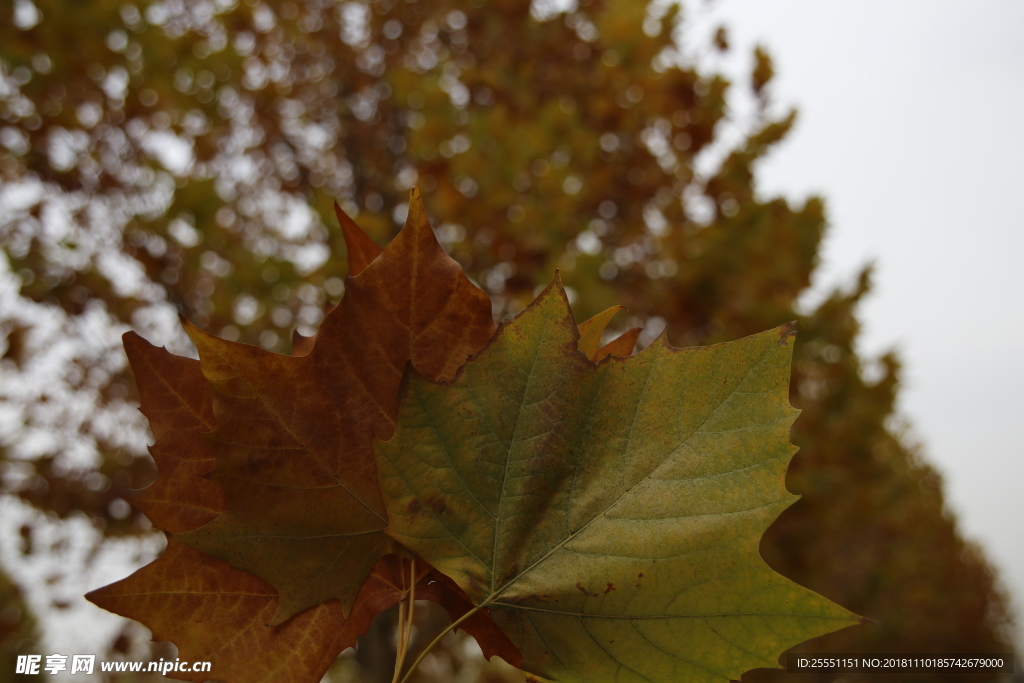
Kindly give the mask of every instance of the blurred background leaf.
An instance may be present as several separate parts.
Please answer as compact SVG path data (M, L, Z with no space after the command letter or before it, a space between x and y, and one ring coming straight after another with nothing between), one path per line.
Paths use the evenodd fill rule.
M4 657L54 643L53 625L73 611L82 624L98 616L72 604L92 573L145 561L159 545L127 494L156 477L146 447L149 437L118 335L129 328L178 353L194 353L178 326L178 313L218 335L286 353L293 332L314 334L325 305L343 294L344 245L330 209L336 199L378 243L387 243L404 220L408 187L419 184L441 244L492 297L497 319L516 314L559 267L580 321L618 302L627 306L608 334L642 326L641 348L665 328L676 346L715 343L799 319L792 401L804 411L794 429L796 455L787 484L804 498L783 515L761 543L772 567L879 624L846 630L803 646L806 651L1010 651L1013 634L1006 598L981 549L963 539L943 500L941 480L892 416L901 376L898 357L859 358L857 305L870 291L870 270L809 312L795 306L818 264L828 211L819 197L799 203L758 193L755 165L793 129L795 113L775 114L771 55L758 47L746 82L730 83L703 58L731 48L726 26L704 44L684 43L687 4L581 0L569 9L546 0L355 0L351 1L115 0L1 0L0 5L0 274L0 419L3 570L0 594L0 650ZM355 656L348 652L330 672L331 680L388 680L394 616L383 615ZM499 680L511 674L474 661L472 643L455 636L424 668L419 680ZM145 651L145 631L127 624L114 635L112 657ZM752 101L751 116L738 117L725 105L730 88ZM64 566L49 582L26 579L52 563ZM922 675L919 680L967 680L959 676ZM778 673L756 672L750 680L777 679ZM438 617L422 612L424 634Z

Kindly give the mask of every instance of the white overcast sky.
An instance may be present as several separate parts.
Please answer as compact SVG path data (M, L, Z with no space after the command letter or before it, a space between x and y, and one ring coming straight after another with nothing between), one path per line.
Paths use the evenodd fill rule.
M838 2L803 0L717 0L709 13L729 27L735 54L725 65L732 73L748 73L750 47L762 42L773 56L778 74L774 92L779 102L799 107L797 130L758 169L763 193L801 197L813 192L826 196L831 228L815 290L821 293L838 283L848 283L864 262L877 263L875 291L861 309L865 330L861 351L871 355L895 347L906 364L900 411L911 420L926 457L944 475L947 500L967 536L982 543L1013 594L1019 625L1024 630L1024 429L1024 302L1024 2L1013 0L921 0Z

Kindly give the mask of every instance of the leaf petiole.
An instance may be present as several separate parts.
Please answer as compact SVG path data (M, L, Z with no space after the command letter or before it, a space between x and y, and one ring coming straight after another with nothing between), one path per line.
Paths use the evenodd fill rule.
M424 648L399 683L407 683L410 677L424 658L440 641L446 634L452 631L482 608L480 606L476 606L470 610L443 630Z
M412 631L415 606L415 587L416 581L415 558L410 559L410 587L408 593L403 596L399 604L398 631L396 659L392 683L397 683L407 654Z

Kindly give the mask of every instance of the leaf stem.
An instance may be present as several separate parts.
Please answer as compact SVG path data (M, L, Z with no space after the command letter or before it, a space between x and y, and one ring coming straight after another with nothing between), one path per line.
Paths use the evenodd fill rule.
M415 606L415 586L416 582L415 563L415 558L410 559L410 587L408 593L404 594L399 604L398 629L396 659L392 683L397 683L407 654L412 631Z
M445 635L453 630L481 609L483 606L475 606L461 617L452 623L442 631L424 648L399 683L407 683L411 675L425 657L440 641Z
M403 661L403 657L402 653L404 641L404 633L406 621L405 614L406 605L404 595L399 604L399 611L397 623L398 630L397 634L396 651L396 657L393 676L392 683L397 683L399 678Z

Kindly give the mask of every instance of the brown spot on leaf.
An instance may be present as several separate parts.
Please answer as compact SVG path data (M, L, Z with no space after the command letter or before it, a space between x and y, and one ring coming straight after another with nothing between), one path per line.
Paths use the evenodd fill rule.
M443 499L436 497L430 500L426 503L435 514L441 514L447 510L447 506Z
M616 587L613 583L609 583L607 584L606 585L606 589L603 591L606 595L617 588Z
M407 508L408 512L415 514L423 509L423 503L418 499L414 498L409 504Z
M796 321L785 324L781 329L780 338L777 345L787 345L787 338L791 336L795 337L797 333L796 328Z
M578 590L582 592L585 596L589 596L589 594L587 590L583 585L581 582L577 582L576 587Z

